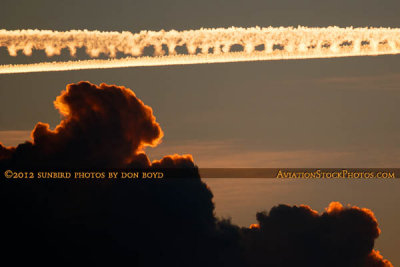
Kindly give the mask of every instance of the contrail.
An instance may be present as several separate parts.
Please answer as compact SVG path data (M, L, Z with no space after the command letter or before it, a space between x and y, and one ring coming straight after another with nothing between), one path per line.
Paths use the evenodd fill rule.
M142 31L138 33L124 32L107 32L80 30L75 30L63 32L44 30L18 30L14 31L0 30L0 47L6 47L11 56L16 56L19 50L27 56L31 55L33 50L44 50L47 56L59 55L63 49L68 49L71 56L75 56L77 49L85 47L87 54L91 57L97 57L101 54L108 56L108 61L99 59L12 65L0 65L0 74L88 69L173 65L271 60L321 58L380 55L400 53L400 28L342 28L336 27L312 28L298 27L236 28L238 27L179 31ZM125 55L125 58L115 58L119 54Z

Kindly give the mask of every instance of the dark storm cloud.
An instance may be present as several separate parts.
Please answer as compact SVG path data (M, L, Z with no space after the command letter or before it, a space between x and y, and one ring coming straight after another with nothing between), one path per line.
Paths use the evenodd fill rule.
M392 265L373 249L375 240L380 234L377 221L371 211L354 207L346 207L334 202L321 215L307 206L295 206L279 205L266 212L257 213L258 223L249 228L242 228L215 217L212 192L201 180L191 155L171 155L151 163L142 150L144 146L157 144L162 136L162 130L155 120L150 107L144 105L130 90L117 86L102 85L98 86L85 82L70 84L55 101L55 105L64 117L60 124L52 131L47 124L38 123L32 133L33 142L27 142L14 148L0 147L0 166L13 167L29 166L108 167L135 167L172 168L179 167L190 170L184 174L195 179L170 179L112 182L108 180L90 181L17 180L1 179L0 200L3 219L2 240L6 247L3 251L4 258L14 262L15 266L29 265L52 266L220 266L332 267L388 267Z
M68 85L54 103L64 118L55 129L51 130L48 124L38 123L32 133L32 142L28 141L15 147L0 146L0 167L65 167L72 168L93 167L100 168L107 167L128 168L137 167L170 168L182 167L189 170L184 174L193 179L127 182L91 181L30 181L2 180L3 185L0 189L2 212L7 219L3 233L4 241L9 245L6 253L17 265L38 263L42 266L122 266L127 263L136 266L159 266L165 263L172 263L178 266L191 266L196 258L199 267L207 263L201 259L201 254L208 255L209 246L216 224L211 192L201 180L191 155L178 155L166 156L152 165L143 150L144 146L155 146L160 142L163 133L150 108L137 98L133 92L123 87L103 84L99 86L86 82ZM21 245L30 249L24 249L24 257L19 257L21 251L15 248Z
M250 266L359 266L392 266L389 262L382 259L377 252L373 250L375 240L379 235L380 231L376 219L370 210L356 207L343 207L339 202L332 202L325 212L320 214L306 206L294 206L280 205L272 208L269 213L265 212L257 213L258 226L244 231L247 248L247 258L250 262Z
M5 160L11 158L13 153L14 153L15 149L15 148L12 147L8 148L4 146L0 143L0 161Z
M0 158L7 159L12 166L37 166L100 167L123 167L129 164L135 163L141 166L150 166L150 161L141 151L146 146L154 146L158 144L163 136L163 132L152 113L152 109L139 100L132 91L123 87L102 84L98 86L85 82L70 84L53 103L63 116L63 120L54 130L50 129L48 124L39 122L31 133L34 142L27 142L16 147L8 149L2 146L0 148Z

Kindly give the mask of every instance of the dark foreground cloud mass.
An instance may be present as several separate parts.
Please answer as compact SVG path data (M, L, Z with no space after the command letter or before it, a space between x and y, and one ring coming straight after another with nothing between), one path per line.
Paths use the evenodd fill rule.
M379 236L380 230L373 214L370 210L356 207L343 207L339 202L332 202L324 213L320 214L307 206L294 206L280 205L272 208L269 213L263 212L257 214L258 224L245 231L244 239L247 245L247 259L251 262L250 266L392 266L389 262L383 259L378 252L373 250L375 239Z
M69 85L55 101L55 105L64 117L61 123L52 131L47 124L38 123L32 133L33 140L15 147L5 147L0 144L0 168L37 167L66 167L70 168L95 167L129 168L133 167L190 169L187 179L173 179L126 181L94 180L65 181L57 180L24 180L2 179L0 190L2 221L3 261L9 260L15 266L213 266L333 267L388 267L393 266L372 248L380 232L377 221L370 210L344 206L334 201L321 215L307 206L278 205L267 212L256 213L257 222L249 228L239 227L226 220L216 218L210 189L201 180L191 155L171 155L151 163L143 151L144 146L156 146L164 135L150 108L144 104L127 88L102 84L98 86L85 82Z

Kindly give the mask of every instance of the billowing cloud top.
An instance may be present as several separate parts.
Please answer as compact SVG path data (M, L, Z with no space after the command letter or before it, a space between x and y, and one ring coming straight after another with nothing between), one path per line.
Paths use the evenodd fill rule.
M354 207L345 207L336 202L331 203L324 213L320 214L307 206L295 206L279 205L266 212L259 212L256 217L259 222L248 228L242 228L215 217L212 191L201 181L191 155L171 155L151 163L143 151L144 147L157 145L161 140L163 133L150 108L137 98L133 92L123 87L103 84L97 86L87 82L70 84L55 101L55 106L64 118L53 131L48 124L38 123L32 133L33 140L12 148L0 145L0 167L60 167L77 168L86 167L101 168L105 167L118 168L133 167L176 168L191 169L186 173L198 179L162 179L149 182L108 182L107 179L89 183L68 181L1 179L0 194L2 206L3 225L2 240L5 245L2 259L11 261L17 266L35 265L46 266L209 266L250 267L263 266L290 267L392 267L391 263L374 250L374 242L380 233L376 219L371 210Z
M39 122L32 132L32 142L28 141L16 147L6 148L0 144L0 160L5 164L19 167L34 166L69 167L67 168L82 167L148 167L152 165L142 149L147 146L155 146L160 143L163 133L152 112L151 108L138 99L132 91L124 87L104 84L98 86L85 81L75 84L69 84L66 89L56 99L54 104L64 118L52 131L48 124ZM194 166L192 157L188 155L183 156L173 155L156 162L156 166L162 167L164 163L170 166L175 166L181 164Z
M375 239L379 236L380 232L377 221L372 211L367 209L353 206L344 206L338 202L332 202L322 215L305 205L295 206L280 205L272 208L269 213L263 212L257 213L258 224L251 225L250 229L245 231L245 238L248 250L246 259L250 261L250 266L322 266L327 267L332 266L356 266L365 267L373 266L388 267L392 266L390 262L382 258L378 251L373 250Z

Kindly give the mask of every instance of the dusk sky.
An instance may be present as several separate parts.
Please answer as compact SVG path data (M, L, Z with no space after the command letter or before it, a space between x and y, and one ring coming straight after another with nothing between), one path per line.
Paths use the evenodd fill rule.
M0 142L7 146L14 146L30 138L30 133L38 121L45 122L54 128L60 121L60 115L52 103L67 84L88 80L93 84L107 83L130 88L153 112L164 133L163 141L158 147L145 149L152 161L168 154L192 154L196 165L200 167L261 167L304 168L308 167L327 168L399 168L400 156L400 125L398 117L398 105L400 101L400 55L386 55L382 56L252 62L131 68L0 75ZM64 31L74 29L82 29L106 31L179 30L236 26L240 27L267 26L295 26L324 27L328 26L381 27L399 28L400 2L395 0L317 1L237 1L208 0L200 1L127 1L120 0L56 1L2 0L0 11L0 28L9 30L24 29L43 29ZM233 222L243 226L255 223L255 212L269 209L277 204L308 205L321 212L333 201L369 208L376 214L382 232L375 247L395 266L399 266L400 226L400 181L359 180L355 181L280 181L269 179L204 179L213 191L217 216L231 217ZM6 47L0 47L0 64L11 64L70 59L66 52L59 56L47 58L43 51L34 51L30 58L21 53L16 57L9 57ZM77 54L85 57L82 49Z

